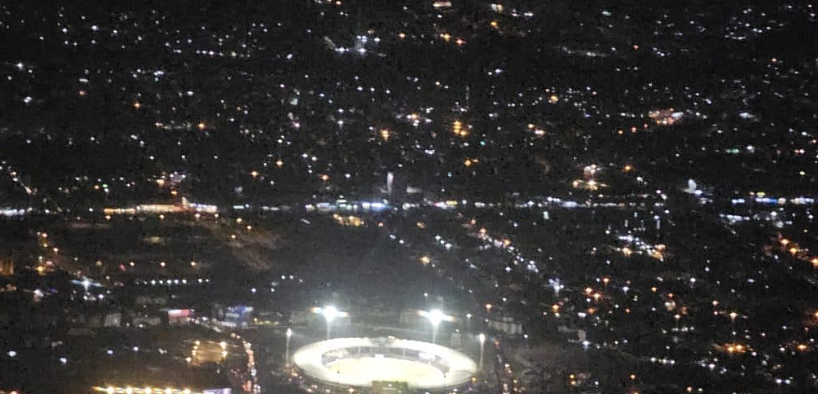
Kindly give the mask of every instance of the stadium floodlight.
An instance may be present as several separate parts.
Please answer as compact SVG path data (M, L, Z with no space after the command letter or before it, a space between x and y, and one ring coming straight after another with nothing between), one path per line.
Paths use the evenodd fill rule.
M337 317L339 312L337 308L333 306L326 306L328 307L324 307L322 313L327 321L331 322Z
M430 311L428 317L431 323L435 326L439 325L439 323L443 320L445 315L438 309L433 309L435 310Z
M428 319L432 325L433 330L432 334L432 343L436 343L437 330L440 323L444 321L454 321L453 317L445 314L439 309L434 309L430 311L420 311L418 314Z
M313 312L323 315L326 321L327 327L327 339L330 339L331 329L331 324L334 319L341 317L346 317L350 314L340 311L334 306L329 305L322 308L313 308Z

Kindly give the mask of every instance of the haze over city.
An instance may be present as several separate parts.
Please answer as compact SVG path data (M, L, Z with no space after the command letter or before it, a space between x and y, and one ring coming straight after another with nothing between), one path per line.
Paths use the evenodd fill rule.
M0 2L0 394L471 393L818 393L818 241L815 223L818 164L818 58L816 8L810 1L777 2L512 0L507 2L451 1L298 0L284 1L53 2L36 0Z

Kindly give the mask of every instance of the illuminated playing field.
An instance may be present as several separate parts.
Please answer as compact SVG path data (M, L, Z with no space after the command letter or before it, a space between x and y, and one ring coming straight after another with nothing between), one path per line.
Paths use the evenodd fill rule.
M442 378L442 372L436 368L430 365L412 361L388 358L380 358L369 357L365 358L344 359L328 364L327 368L334 372L361 376L365 375L374 381L388 381L415 382L420 381L431 382L436 380Z
M456 387L468 383L476 371L476 364L468 357L457 351L431 343L390 338L340 338L331 340L318 342L302 347L293 354L293 362L305 375L324 384L339 387L371 388L374 382L403 382L413 389L437 390Z

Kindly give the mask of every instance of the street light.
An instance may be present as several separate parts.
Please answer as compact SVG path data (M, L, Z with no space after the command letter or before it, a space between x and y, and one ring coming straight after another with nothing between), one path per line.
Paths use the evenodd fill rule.
M480 354L479 365L479 369L481 372L483 368L484 350L484 345L486 338L485 334L481 333L478 335L478 339L480 343Z
M290 340L292 335L292 331L289 327L286 332L286 336L285 355L285 366L289 368L289 354Z

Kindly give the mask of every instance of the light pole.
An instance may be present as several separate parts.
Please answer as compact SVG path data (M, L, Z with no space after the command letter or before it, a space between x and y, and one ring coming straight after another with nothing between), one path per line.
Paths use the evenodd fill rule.
M285 335L286 335L285 356L285 366L289 368L289 354L290 342L292 334L292 332L291 328L288 328Z
M313 308L313 312L323 315L326 321L327 340L331 339L330 338L331 330L331 325L332 321L339 317L345 317L349 315L348 313L340 311L334 306L326 306L322 308Z
M420 311L419 315L426 317L431 323L433 328L432 335L432 343L436 343L437 330L439 325L442 321L451 321L454 319L450 316L448 316L438 309L435 309L427 312L425 311Z
M331 324L334 319L338 316L338 309L332 306L327 307L323 308L323 314L325 318L326 322L326 326L327 340L331 339Z
M440 323L443 319L443 314L440 310L436 309L430 312L428 317L433 327L432 344L436 343L437 330Z
M484 351L484 345L486 338L485 334L482 333L478 335L478 337L480 344L480 350L479 367L479 371L482 371L483 367Z

